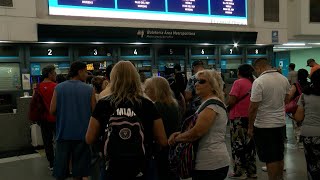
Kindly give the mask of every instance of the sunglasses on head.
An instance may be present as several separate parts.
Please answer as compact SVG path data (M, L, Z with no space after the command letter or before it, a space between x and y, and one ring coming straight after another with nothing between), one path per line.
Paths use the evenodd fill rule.
M207 82L207 81L203 79L197 79L196 78L195 83L204 84Z

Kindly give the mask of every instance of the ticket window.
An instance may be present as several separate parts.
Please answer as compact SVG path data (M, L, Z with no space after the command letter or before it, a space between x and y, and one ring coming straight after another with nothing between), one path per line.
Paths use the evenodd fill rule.
M96 61L92 62L85 62L87 65L87 70L89 75L98 76L105 76L106 74L106 70L107 66L108 66L114 63L112 62L114 61Z
M39 83L43 80L41 76L42 74L42 69L47 66L50 65L54 65L56 69L55 70L57 74L58 75L62 75L66 78L70 67L70 63L68 62L61 62L59 63L31 63L31 84L34 86Z
M192 58L191 65L193 61L199 60L203 62L205 70L206 69L216 69L216 57L215 53L216 49L213 47L195 47L191 48L191 60Z
M0 91L6 91L19 90L21 87L20 68L20 64L18 63L0 63Z
M238 68L241 63L241 59L222 59L221 62L221 73L223 73L226 82L232 82L238 78L237 74Z
M142 60L138 61L134 61L135 65L138 70L140 75L142 75L146 78L151 78L152 76L152 70L151 61L149 60Z
M176 65L180 65L181 69L181 72L184 73L186 72L186 69L184 64L184 60L162 60L158 62L158 75L163 77L167 78L171 76L175 73L175 67Z
M199 59L195 60L192 60L191 64L191 66L194 61L198 61L198 60L202 61L205 69L216 69L216 60L214 59Z

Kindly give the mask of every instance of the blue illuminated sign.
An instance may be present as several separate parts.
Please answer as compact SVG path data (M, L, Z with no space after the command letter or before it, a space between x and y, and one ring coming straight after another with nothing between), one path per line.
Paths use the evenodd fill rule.
M210 23L233 24L247 25L247 0L49 0L49 15L56 15L78 16L93 17L117 18L128 19L157 20L164 21L174 21L189 22Z
M40 63L31 63L31 75L34 76L40 76L41 74L41 68Z

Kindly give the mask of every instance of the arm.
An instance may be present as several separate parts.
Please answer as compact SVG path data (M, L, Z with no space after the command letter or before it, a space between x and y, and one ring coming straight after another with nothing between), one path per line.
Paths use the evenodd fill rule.
M203 136L205 134L206 134L215 121L217 113L213 110L208 108L205 108L199 115L195 125L193 128L183 133L177 135L175 139L176 142L192 142L197 140Z
M292 85L289 92L288 97L286 95L286 97L285 101L287 105L288 102L287 102L289 98L289 101L291 100L296 92L296 88L295 85Z
M291 73L288 73L288 80L291 85L292 83L292 77Z
M164 127L161 117L160 119L156 119L153 124L153 132L155 139L159 145L160 144L162 146L166 146L168 145L167 138Z
M97 138L99 134L100 128L100 124L98 120L93 117L91 117L90 120L86 135L86 142L87 144L91 144L94 143L94 142Z
M186 89L184 95L185 95L185 99L186 103L189 103L192 99L192 93L195 87L194 85L193 78L190 78L187 83Z
M188 91L185 91L184 95L185 93L185 100L186 102L190 102L192 98L192 92Z
M285 100L285 104L288 104L290 101L290 97L289 96L291 95L287 94L286 93Z
M50 114L55 115L56 113L56 102L57 96L56 91L55 89L51 100L50 109Z
M94 109L96 104L95 91L94 89L93 89L91 97L91 111L92 113Z
M232 107L236 104L237 98L237 97L233 95L229 95L228 102L227 101L227 106L231 108Z
M251 100L249 108L249 118L248 133L251 138L253 134L253 128L256 117L258 110L260 102L252 102Z
M180 93L182 100L182 107L183 115L186 111L186 102L184 96L183 97L182 93Z
M302 106L298 106L296 113L294 115L294 119L296 122L300 122L304 120L305 114L304 115L305 112L303 107Z

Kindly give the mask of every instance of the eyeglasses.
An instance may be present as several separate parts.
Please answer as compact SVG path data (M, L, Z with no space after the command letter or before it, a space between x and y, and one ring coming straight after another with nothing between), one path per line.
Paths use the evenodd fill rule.
M195 83L201 84L205 84L207 81L203 79L195 79Z

